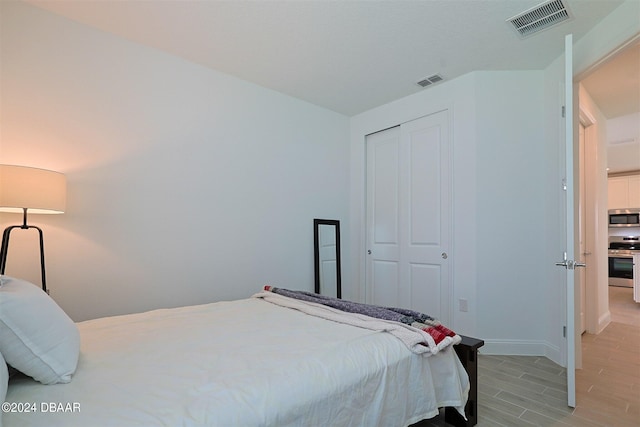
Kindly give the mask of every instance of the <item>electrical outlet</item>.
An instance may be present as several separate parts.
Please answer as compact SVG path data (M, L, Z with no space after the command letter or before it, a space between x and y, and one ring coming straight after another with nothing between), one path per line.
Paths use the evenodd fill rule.
M468 312L468 300L466 299L461 299L463 298L459 299L459 311L464 312Z

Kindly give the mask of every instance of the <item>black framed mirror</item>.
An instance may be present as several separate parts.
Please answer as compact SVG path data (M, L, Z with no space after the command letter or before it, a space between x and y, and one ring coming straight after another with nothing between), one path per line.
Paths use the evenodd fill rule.
M332 297L341 298L341 277L340 244L340 220L314 219L314 261L315 283L315 293Z

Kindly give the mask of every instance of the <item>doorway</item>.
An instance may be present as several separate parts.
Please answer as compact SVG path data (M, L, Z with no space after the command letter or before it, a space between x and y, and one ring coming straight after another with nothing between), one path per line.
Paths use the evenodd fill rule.
M637 97L640 92L640 83L637 78L640 73L640 35L615 51L593 68L579 76L579 122L583 132L577 149L580 160L580 195L579 202L582 225L579 229L580 250L584 255L588 267L584 279L584 329L586 341L603 331L611 321L608 279L608 209L607 172L611 166L607 160L609 126L610 120L618 116L635 115L640 118L640 102ZM636 94L636 99L628 98L629 94ZM582 286L581 282L577 281L575 286ZM588 370L589 366L584 365L583 369Z
M585 257L590 268L586 275L585 310L585 328L588 333L599 334L610 321L608 289L608 270L607 249L608 245L607 204L607 174L610 169L614 172L629 165L612 165L607 157L608 151L608 134L616 133L616 129L610 125L619 117L634 116L640 118L640 45L640 34L623 46L617 49L593 68L588 70L579 77L579 100L580 110L579 121L584 127L584 145L578 145L579 156L584 158L585 192L581 193L579 206L584 207L586 216L585 227L581 232L580 241L586 240ZM640 135L635 134L636 144L640 144ZM640 158L636 167L640 170Z

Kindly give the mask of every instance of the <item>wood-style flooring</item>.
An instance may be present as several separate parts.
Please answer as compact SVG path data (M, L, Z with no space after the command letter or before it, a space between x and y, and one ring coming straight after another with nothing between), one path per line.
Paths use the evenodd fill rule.
M506 426L510 427L533 426L640 427L640 305L633 302L631 288L610 288L610 309L614 320L598 335L582 334L583 368L576 371L576 409L568 408L567 402L565 369L543 357L531 356L498 356L480 355L478 361L479 402L478 407L478 427ZM443 414L426 422L420 426L446 426Z

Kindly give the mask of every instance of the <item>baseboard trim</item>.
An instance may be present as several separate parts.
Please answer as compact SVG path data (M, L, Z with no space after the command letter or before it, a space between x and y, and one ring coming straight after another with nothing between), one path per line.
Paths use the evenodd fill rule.
M479 350L481 354L492 355L508 355L531 356L544 356L556 363L561 364L560 349L546 341L524 340L497 340L485 339L485 346Z
M598 329L596 333L597 334L601 333L609 324L611 321L611 313L608 309L598 320L598 326L597 324Z

